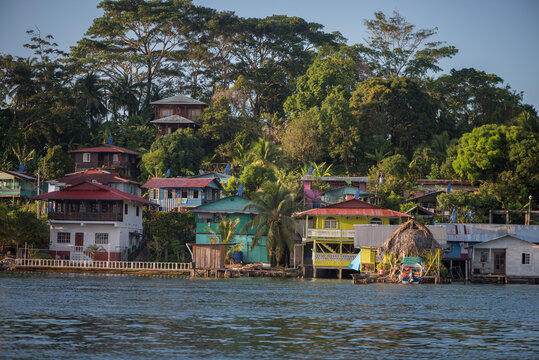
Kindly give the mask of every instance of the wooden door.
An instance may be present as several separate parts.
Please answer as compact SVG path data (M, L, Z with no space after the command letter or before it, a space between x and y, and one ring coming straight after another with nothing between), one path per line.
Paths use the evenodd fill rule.
M505 255L506 255L505 251L494 251L493 254L494 265L494 269L493 273L496 274L505 274Z
M75 246L84 246L84 233L75 233Z

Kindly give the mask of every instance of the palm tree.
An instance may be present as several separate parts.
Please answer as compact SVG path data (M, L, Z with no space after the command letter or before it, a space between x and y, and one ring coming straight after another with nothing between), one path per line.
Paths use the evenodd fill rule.
M281 264L284 259L286 249L291 252L293 249L293 243L292 238L296 230L296 220L291 216L297 206L293 196L290 191L278 183L266 183L262 188L255 193L251 202L245 206L244 210L251 210L258 214L241 229L245 230L253 228L255 233L251 246L252 249L258 244L262 236L266 236L266 245L268 256L272 265Z
M209 240L213 243L232 243L234 236L237 231L237 227L240 221L240 218L231 219L227 217L222 217L218 225L218 234L209 227L206 227L205 230L210 232L212 235ZM233 252L237 252L243 250L243 243L238 243L227 251L227 257L229 257Z
M280 154L279 150L273 143L262 138L258 138L260 139L255 143L253 145L250 150L250 154L252 158L254 164L258 166L268 167L274 170L278 169L275 164L276 164Z

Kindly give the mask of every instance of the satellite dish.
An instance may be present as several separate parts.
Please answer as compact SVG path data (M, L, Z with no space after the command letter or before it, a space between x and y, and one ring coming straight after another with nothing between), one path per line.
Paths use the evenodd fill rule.
M166 177L169 178L171 175L170 169L167 169L166 173Z
M244 185L242 184L240 184L238 189L237 196L242 196L244 188Z
M230 171L230 164L227 164L225 170L225 174L228 175Z
M113 138L114 137L110 136L108 138L108 144L110 144L110 146L113 142Z
M20 173L24 172L25 166L24 162L21 162L19 166L19 172L22 172Z
M309 169L308 174L310 176L313 174L314 168L312 165Z
M203 175L205 172L201 169L199 169L199 175Z
M94 179L91 181L91 182L95 184L98 184L98 181Z
M357 200L359 199L360 193L360 189L357 189L355 193L354 199L355 198Z

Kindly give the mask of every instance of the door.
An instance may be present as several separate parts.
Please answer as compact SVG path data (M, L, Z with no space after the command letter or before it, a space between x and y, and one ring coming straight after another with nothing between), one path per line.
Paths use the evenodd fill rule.
M494 251L493 254L494 265L494 269L493 273L496 274L505 274L505 251Z
M75 246L84 246L84 233L75 233Z

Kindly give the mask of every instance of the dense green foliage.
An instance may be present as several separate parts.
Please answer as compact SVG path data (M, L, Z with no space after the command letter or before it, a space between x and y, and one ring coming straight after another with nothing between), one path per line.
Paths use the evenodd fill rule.
M538 199L538 117L535 108L522 102L522 96L510 88L500 77L474 68L452 69L439 77L440 61L456 55L455 47L432 40L437 28L418 29L396 12L389 16L377 11L365 24L369 34L365 42L348 46L340 33L326 33L321 25L300 18L276 15L265 18L248 18L195 5L190 0L103 0L99 6L104 11L67 55L58 50L53 38L30 30L29 47L35 54L26 59L0 54L0 168L16 170L22 161L31 174L44 165L46 178L55 178L71 170L66 151L104 142L112 135L114 143L142 153L141 182L152 176L164 176L168 168L173 176L194 174L205 163L232 163L234 177L225 192L233 195L242 182L248 196L255 196L264 180L277 181L295 192L300 189L298 178L313 164L332 164L331 175L370 175L370 189L378 195L378 204L396 209L406 201L416 178L470 179L505 207L523 205L530 194ZM151 101L182 92L208 104L197 132L181 131L156 139Z
M48 248L49 240L49 230L46 219L37 218L35 205L31 205L19 206L0 203L0 253L3 253L5 248L25 247L25 243L29 248L40 249L44 249Z
M194 241L194 235L193 230L195 225L193 213L188 213L184 214L171 212L150 212L145 214L144 223L145 227L150 230L149 233L150 239L148 243L149 255L152 261L166 261L187 262L190 256L186 250L186 244Z

